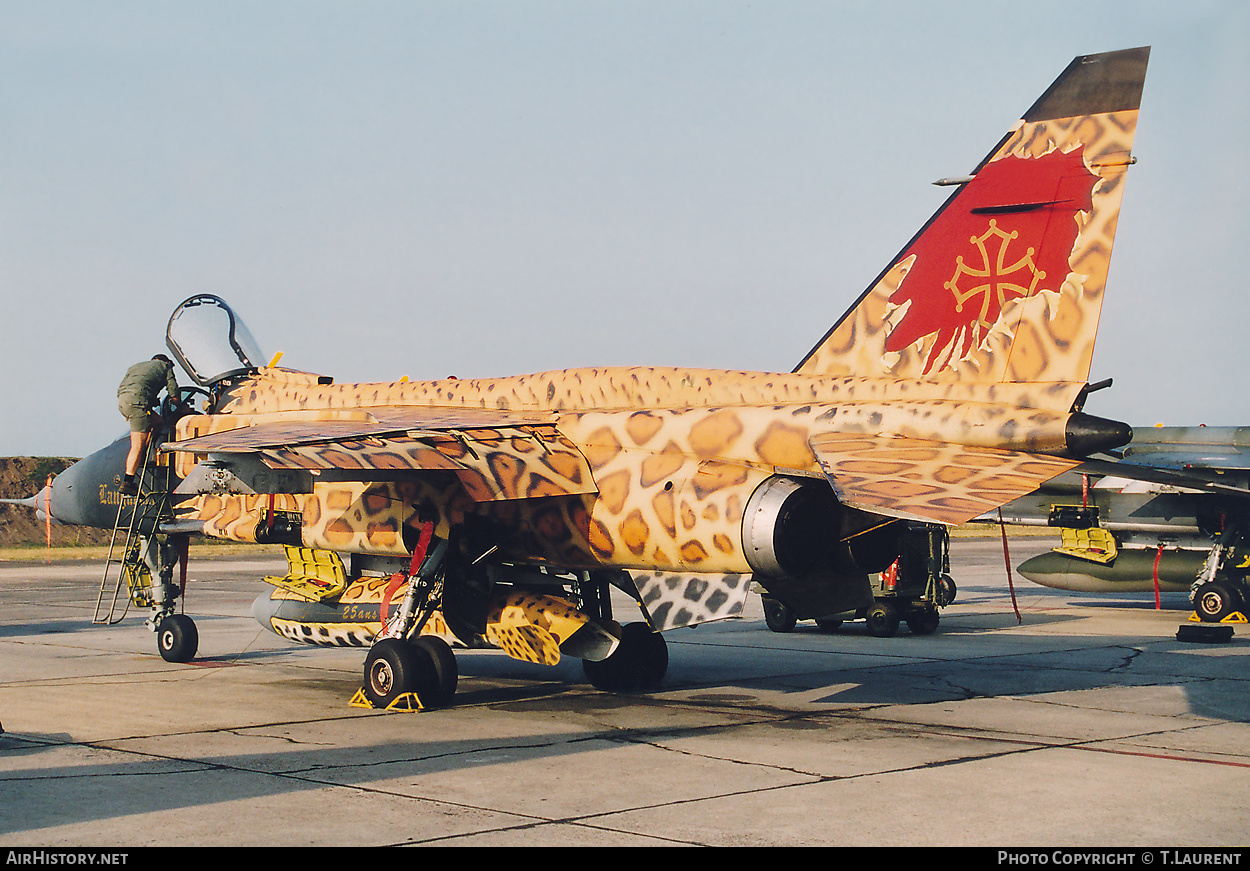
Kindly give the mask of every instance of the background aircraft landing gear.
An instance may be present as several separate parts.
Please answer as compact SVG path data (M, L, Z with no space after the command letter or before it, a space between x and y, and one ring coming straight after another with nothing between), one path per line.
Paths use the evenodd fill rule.
M1241 598L1232 586L1216 581L1203 584L1195 590L1193 602L1196 612L1202 622L1218 623L1242 609Z
M609 657L601 661L583 660L583 669L587 678L595 688L608 692L625 693L645 691L659 685L667 671L668 661L667 645L662 635L643 622L634 622L623 627L619 646Z
M163 618L157 625L156 632L158 651L164 660L171 663L185 663L194 658L198 648L198 631L192 619L184 614L172 614Z
M1205 563L1191 587L1190 596L1198 621L1205 623L1244 622L1244 611L1250 603L1250 573L1246 573L1250 543L1240 524L1230 523L1210 552Z
M892 637L897 634L900 623L900 616L897 609L891 601L879 600L864 614L869 634L875 637Z

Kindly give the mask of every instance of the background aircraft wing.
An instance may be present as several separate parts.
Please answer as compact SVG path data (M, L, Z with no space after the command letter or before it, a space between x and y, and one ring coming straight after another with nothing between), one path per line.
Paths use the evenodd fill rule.
M833 433L812 436L810 444L840 500L846 505L889 516L948 524L961 524L1029 492L1059 474L1079 465L1081 461L996 449L970 447L897 437Z
M1149 465L1139 462L1091 459L1081 462L1074 470L1078 472L1092 475L1114 477L1243 498L1250 498L1250 488L1229 473L1235 467L1221 468L1210 466L1187 465L1177 468Z

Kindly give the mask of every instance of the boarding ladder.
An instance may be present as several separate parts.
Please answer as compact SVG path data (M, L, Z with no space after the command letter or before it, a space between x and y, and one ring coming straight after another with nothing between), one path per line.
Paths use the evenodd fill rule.
M145 537L151 540L150 546L159 547L155 539L160 520L170 517L170 496L172 488L172 464L164 457L152 460L159 446L159 440L154 438L149 443L136 479L139 483L137 496L130 496L118 493L118 508L92 623L99 625L112 625L121 621L127 614L131 604L141 608L156 605L153 598L153 578L141 546ZM121 596L123 582L128 594L123 602Z

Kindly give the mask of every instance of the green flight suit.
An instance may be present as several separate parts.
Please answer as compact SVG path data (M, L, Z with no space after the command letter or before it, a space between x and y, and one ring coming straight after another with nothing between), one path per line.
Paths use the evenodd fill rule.
M154 359L136 364L129 369L119 385L117 392L119 410L129 423L131 432L147 432L156 421L151 409L157 405L157 397L163 387L171 397L178 397L178 389L173 364L162 360Z

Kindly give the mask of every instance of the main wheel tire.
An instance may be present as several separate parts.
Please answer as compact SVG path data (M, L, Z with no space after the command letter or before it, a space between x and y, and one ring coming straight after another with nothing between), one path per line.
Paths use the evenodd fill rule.
M898 612L894 605L888 602L879 602L868 610L866 618L869 633L876 637L893 637L897 632L900 621Z
M1220 582L1210 582L1199 586L1194 599L1195 610L1203 622L1217 623L1238 610L1241 602L1231 588Z
M766 624L771 631L779 633L787 633L793 630L797 621L796 615L788 606L776 599L765 595L762 599Z
M818 627L822 632L829 633L833 633L838 631L844 622L841 618L817 618L815 621Z
M583 660L583 669L587 678L593 686L606 692L627 693L646 691L659 685L667 671L668 661L667 645L662 635L645 623L637 622L626 625L623 629L620 643L612 655L601 661Z
M905 619L912 634L921 635L933 634L937 630L939 623L939 612L935 606L923 606L916 608L908 613Z
M426 689L436 683L433 662L425 648L417 648L405 641L393 638L379 640L370 649L365 659L363 690L370 703L379 708L386 708L406 693L416 693L420 700L422 687Z
M938 605L944 607L950 605L955 601L957 593L957 587L955 581L948 575L943 575L938 579L937 590L937 601Z
M184 614L174 614L163 619L158 626L156 634L159 653L165 661L173 663L184 663L190 661L195 655L198 649L198 631L192 619Z
M411 644L422 649L429 655L434 672L435 682L424 694L419 694L422 704L428 707L444 707L451 704L457 688L458 680L458 665L450 645L440 637L427 635L414 638Z

